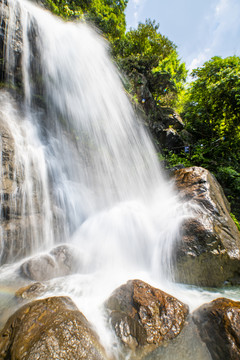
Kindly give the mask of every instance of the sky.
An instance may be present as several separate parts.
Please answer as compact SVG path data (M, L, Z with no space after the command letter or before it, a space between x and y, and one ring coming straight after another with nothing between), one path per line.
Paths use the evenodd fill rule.
M139 22L145 22L145 19L150 18L160 24L159 31L161 34L167 36L171 41L177 45L177 50L182 61L186 63L188 69L191 70L197 67L202 66L204 62L215 56L225 57L235 55L240 56L240 0L129 0L126 11L127 28L136 28Z

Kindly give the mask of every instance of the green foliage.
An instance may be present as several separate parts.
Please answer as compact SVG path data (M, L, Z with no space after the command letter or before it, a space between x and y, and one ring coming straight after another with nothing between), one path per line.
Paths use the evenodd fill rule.
M239 194L240 194L240 173L230 166L226 167L220 166L218 169L217 174L219 180L227 189L227 187L232 189L235 192Z
M235 56L224 59L218 57L214 57L200 68L193 70L192 75L195 79L188 90L188 98L185 104L184 111L184 118L188 127L193 135L198 140L206 139L213 152L217 158L225 158L231 155L239 149L240 143L240 58ZM236 161L240 160L237 156Z
M221 178L227 173L226 170L231 168L238 172L240 171L240 155L239 151L240 145L240 58L235 56L223 59L219 57L214 57L206 63L200 68L193 70L192 75L194 79L187 92L183 109L183 116L187 126L187 130L192 134L194 146L192 157L193 160L195 155L199 156L197 150L202 144L202 156L211 160L210 169L217 172Z
M189 167L193 164L190 158L186 156L183 152L181 154L177 154L172 151L165 151L165 155L158 154L159 158L162 161L164 159L166 163L166 168L172 168L179 165L183 165L185 167Z
M76 2L64 0L45 0L46 5L48 6L53 13L65 19L71 19L75 17L80 17L83 15L83 11L81 7L77 5L77 0Z
M240 147L240 58L236 56L232 56L224 59L220 57L214 57L208 61L201 67L193 70L192 75L194 80L188 88L184 99L182 116L186 124L186 129L191 133L192 139L190 146L191 150L190 159L193 164L202 166L213 172L222 186L232 206L237 217L240 217L240 208L239 204L240 200L240 155L239 151Z
M84 13L84 18L96 25L105 35L115 48L120 41L120 39L124 36L126 28L125 16L124 12L127 5L128 0L45 0L46 3L54 13L66 19L71 19L77 17L82 17Z
M166 37L159 33L159 24L148 19L144 24L140 22L137 29L131 29L126 34L125 38L122 39L119 45L117 58L120 65L130 77L137 77L139 74L144 76L147 82L147 86L157 104L166 105L170 106L175 104L179 93L183 88L187 73L185 66L185 64L180 62L176 49L176 45Z
M231 217L236 225L239 231L240 231L240 224L236 218L234 214L230 213Z

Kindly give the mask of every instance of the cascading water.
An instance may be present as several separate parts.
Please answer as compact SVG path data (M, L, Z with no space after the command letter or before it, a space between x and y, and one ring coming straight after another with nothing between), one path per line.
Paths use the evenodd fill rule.
M6 92L0 93L0 119L2 125L11 136L14 145L11 151L13 169L8 219L20 229L16 239L16 231L2 226L1 237L2 249L10 248L7 255L2 254L2 263L13 263L0 269L1 279L10 279L26 256L34 256L60 243L66 243L79 250L78 274L49 282L55 292L70 293L90 321L100 316L99 308L112 290L129 279L140 278L163 288L167 288L166 277L171 278L171 268L172 248L177 238L179 225L188 212L179 202L170 185L164 180L154 148L140 120L136 118L117 72L108 55L108 44L97 33L84 23L65 23L44 10L25 0L9 0L1 5L5 20L1 19L1 26L4 31L5 61L4 65L5 81L16 100ZM7 191L4 182L1 187L2 201ZM23 99L21 109L16 104L19 97ZM2 159L2 174L6 170ZM8 233L8 244L4 243Z
M135 117L129 101L122 87L119 75L109 58L107 43L85 24L64 23L51 15L27 2L9 1L9 22L6 26L5 37L8 81L14 88L19 80L15 74L17 65L16 50L12 45L22 43L21 58L22 69L17 72L23 84L24 104L21 115L17 115L13 105L2 96L3 117L14 139L16 170L20 167L25 181L22 190L23 207L21 213L39 214L38 207L42 204L41 214L43 218L42 231L37 242L38 247L31 246L34 253L61 241L72 242L86 252L86 257L90 256L88 267L94 266L89 263L113 264L128 263L132 267L144 268L148 271L160 261L155 259L164 258L164 262L169 262L172 241L176 236L175 231L178 227L179 217L177 213L178 204L168 185L163 179L154 148L140 121ZM54 229L61 223L61 240ZM37 230L30 238L35 241ZM52 212L55 217L55 224L51 216ZM93 255L98 253L97 260ZM16 28L13 24L21 24Z

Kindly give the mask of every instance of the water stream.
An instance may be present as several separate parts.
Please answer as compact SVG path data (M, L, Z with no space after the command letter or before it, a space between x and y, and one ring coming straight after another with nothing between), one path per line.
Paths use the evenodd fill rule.
M1 289L9 291L25 283L17 271L25 259L48 251L58 244L68 244L79 252L78 274L49 280L49 287L54 294L69 294L89 320L96 325L106 346L111 347L111 336L104 331L101 310L103 302L115 288L130 279L139 278L174 295L194 308L205 301L216 298L219 294L172 284L171 261L180 223L190 212L190 208L180 203L171 185L164 177L152 142L140 119L138 119L122 86L121 78L109 56L108 44L99 34L85 23L66 23L32 3L24 0L8 0L8 10L3 0L1 5L3 14L8 11L8 23L2 25L5 29L5 48L7 81L13 95L3 90L0 94L0 122L12 138L14 148L10 203L12 223L20 228L16 242L16 230L1 227L1 242L3 246L8 230L8 255L2 254L0 273ZM23 99L20 106L16 100L20 95ZM2 183L1 194L7 190ZM21 56L21 67L17 64Z

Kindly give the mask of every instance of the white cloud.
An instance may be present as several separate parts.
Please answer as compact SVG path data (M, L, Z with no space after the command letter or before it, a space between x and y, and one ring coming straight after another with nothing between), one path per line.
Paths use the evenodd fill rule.
M189 66L189 68L188 66L190 72L194 69L200 66L206 61L209 59L209 49L205 49L205 50L197 55L191 62Z
M213 56L220 56L225 57L233 55L240 55L240 44L239 40L240 36L240 24L239 20L240 16L240 0L220 0L215 3L214 7L212 10L204 20L199 37L198 51L192 54L194 58L189 61L189 69L191 70L202 65Z
M218 4L216 6L215 11L217 16L221 16L229 6L231 1L227 0L220 0Z
M133 0L134 10L134 27L138 27L137 26L139 22L144 5L146 1L147 0Z

